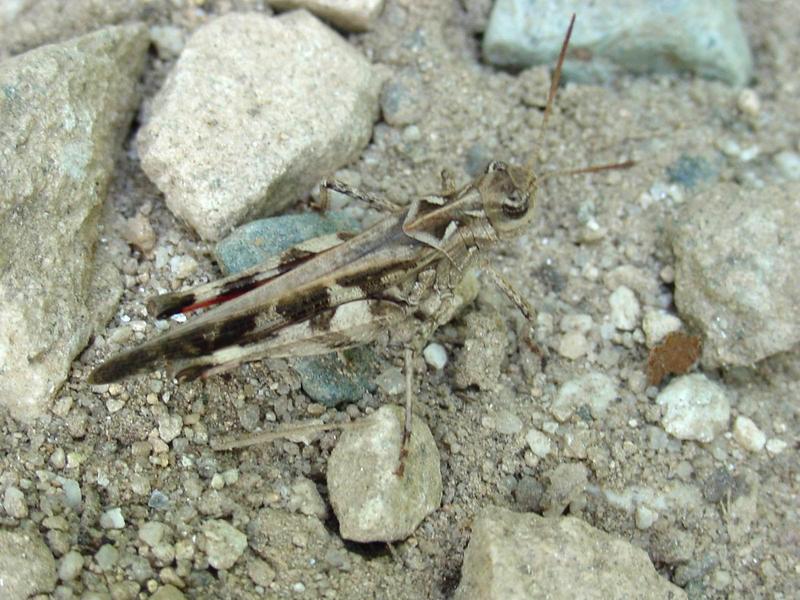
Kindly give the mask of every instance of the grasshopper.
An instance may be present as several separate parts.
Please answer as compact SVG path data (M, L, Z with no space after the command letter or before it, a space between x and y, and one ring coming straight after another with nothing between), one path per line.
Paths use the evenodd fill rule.
M476 180L457 190L452 177L443 172L443 192L414 199L406 208L361 192L335 180L321 183L321 202L325 205L330 189L389 211L386 217L358 235L336 234L310 239L246 271L194 288L151 298L147 309L158 318L209 308L205 313L162 335L115 356L96 368L88 379L95 384L106 383L153 368L156 363L166 360L179 380L203 378L264 357L307 356L342 350L376 340L385 330L393 331L405 346L406 390L403 441L397 474L402 476L408 439L411 434L413 355L439 326L451 319L459 306L454 291L467 269L481 264L530 321L535 311L501 276L486 266L486 250L501 240L512 238L526 229L534 216L534 203L540 180L529 165L522 167L494 160ZM566 33L551 82L541 128L543 134L550 115L575 18L573 14ZM558 172L562 175L631 167L629 162Z

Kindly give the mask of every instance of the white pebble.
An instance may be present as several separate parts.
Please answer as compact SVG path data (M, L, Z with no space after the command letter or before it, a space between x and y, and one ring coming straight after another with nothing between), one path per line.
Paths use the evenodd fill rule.
M779 454L783 452L788 446L787 442L777 438L770 438L766 443L766 449L769 454L774 456Z
M774 159L776 164L781 172L787 179L794 180L800 180L800 155L791 151L784 151L777 154Z
M611 321L617 329L625 331L631 331L637 327L640 314L640 304L634 292L629 288L625 286L620 286L609 296L609 303L611 307Z
M681 440L694 440L707 443L713 440L716 435L727 429L730 412L730 404L725 390L702 374L693 374L677 378L658 394L656 403L665 408L661 421L663 426L668 433Z
M7 514L12 517L18 519L23 519L28 516L28 509L24 494L21 490L14 486L10 486L5 490L3 502L3 507Z
M573 360L585 355L588 353L591 347L589 341L583 333L574 330L568 332L562 336L559 344L558 351L561 356Z
M158 424L159 436L165 443L169 443L181 434L183 426L183 422L180 415L173 415L165 414L158 418Z
M647 310L643 319L642 328L644 332L647 346L651 348L658 344L670 333L680 330L682 325L681 320L676 316L662 310Z
M198 266L197 260L189 256L175 256L169 260L170 269L177 279L185 279L195 272Z
M737 105L740 111L746 115L752 117L754 117L758 115L760 111L760 99L756 91L748 88L741 91L737 100Z
M560 324L562 332L577 331L584 334L589 332L591 329L593 324L593 320L591 316L587 314L570 314L563 317Z
M738 416L735 421L733 431L734 439L743 447L749 451L754 452L760 452L764 447L766 443L766 436L750 418L743 416Z
M652 510L643 504L640 504L636 507L635 518L636 527L641 530L649 529L655 522L659 516L657 512Z
M525 440L533 453L540 458L544 458L551 452L551 441L549 437L543 433L535 429L532 429L527 432Z
M125 520L120 508L116 507L105 511L100 517L100 526L105 529L123 529L125 526Z
M522 422L520 418L509 410L502 410L497 412L495 420L495 430L499 433L505 435L513 435L522 430Z
M436 343L432 343L427 345L423 351L423 356L427 364L436 369L439 370L443 369L448 360L448 356L446 350L441 344Z

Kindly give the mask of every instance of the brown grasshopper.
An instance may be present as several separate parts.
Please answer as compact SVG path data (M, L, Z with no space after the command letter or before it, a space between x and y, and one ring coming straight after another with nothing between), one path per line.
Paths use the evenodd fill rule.
M159 360L168 362L179 380L206 377L264 357L303 356L338 351L372 341L388 330L395 332L405 345L406 387L404 434L398 473L403 474L403 460L410 434L412 402L412 358L437 327L451 319L458 306L454 290L468 268L482 263L488 248L525 230L531 221L539 182L530 165L521 167L494 160L476 180L457 190L451 177L443 173L443 193L419 197L405 207L364 194L341 183L325 181L321 187L324 205L329 189L389 210L387 217L358 235L336 234L315 238L297 245L247 271L191 289L157 296L149 301L148 308L158 318L219 305L175 329L113 357L95 369L88 380L93 383L107 383L154 367ZM574 22L574 14L565 36L549 90L542 125L544 131L553 103ZM533 318L533 309L495 271L486 270L529 320ZM626 168L633 164L629 162L562 172L558 175Z

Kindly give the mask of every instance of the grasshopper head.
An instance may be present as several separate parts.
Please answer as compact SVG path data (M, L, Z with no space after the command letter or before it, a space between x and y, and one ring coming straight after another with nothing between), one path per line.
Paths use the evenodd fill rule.
M488 166L479 186L485 212L491 224L500 238L508 238L517 235L533 219L535 198L537 189L537 179L533 172L523 168L497 161L493 161Z

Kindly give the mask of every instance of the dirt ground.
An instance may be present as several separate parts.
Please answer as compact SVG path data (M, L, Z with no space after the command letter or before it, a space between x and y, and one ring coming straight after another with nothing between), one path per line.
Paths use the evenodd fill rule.
M196 539L198 519L221 514L246 528L262 507L285 509L292 499L292 484L300 475L313 480L324 499L326 462L338 434L329 432L310 444L286 442L215 454L205 440L243 430L243 421L265 423L303 420L315 411L286 360L267 360L206 381L177 385L158 374L133 378L99 392L84 383L90 368L106 355L102 338L79 358L51 416L27 430L8 420L3 427L7 450L0 469L34 481L56 449L81 463L71 476L80 480L85 508L65 525L69 544L88 557L82 578L67 584L77 595L138 574L143 593L177 576L187 597L451 598L457 586L472 519L483 506L498 505L517 510L537 510L536 481L543 486L558 465L581 462L588 470L588 488L565 510L648 551L658 571L696 598L793 597L800 585L800 484L797 455L799 361L796 354L771 358L752 369L705 372L728 390L734 414L747 414L770 436L789 442L782 454L745 452L726 434L705 445L687 441L655 447L648 441L661 416L643 379L648 351L633 333L604 340L596 333L609 314L606 274L623 265L635 266L657 287L656 305L674 311L671 287L659 274L674 261L665 230L698 189L684 189L682 198L652 200L682 156L703 157L715 166L715 180L755 186L782 181L772 157L782 150L798 151L800 136L800 16L793 2L740 2L740 14L755 57L755 90L761 102L759 114L749 118L736 107L740 92L721 83L677 76L625 77L606 87L568 84L561 88L550 126L537 149L548 71L545 67L512 75L482 63L474 24L486 19L477 1L469 14L458 1L390 2L373 32L349 37L373 61L395 71L408 67L421 77L429 105L411 131L379 123L362 158L340 174L370 191L401 200L438 189L441 168L453 170L460 185L470 180L476 166L494 158L523 163L538 151L541 171L634 159L638 166L622 172L547 179L539 193L536 218L529 232L495 250L492 262L533 305L556 324L534 334L548 358L540 363L520 342L525 324L515 307L486 280L471 311L499 316L508 328L508 357L493 389L454 390L452 364L464 347L463 317L440 329L433 338L444 345L452 362L440 373L417 361L420 378L416 409L432 429L440 451L444 486L443 506L423 522L412 538L395 546L342 543L332 517L321 528L287 512L272 546L283 562L265 591L257 586L258 559L251 550L230 570L206 568L200 550L173 563L154 556L135 534L141 522L159 521L170 525L173 541ZM197 260L200 266L186 285L218 274L208 246L173 218L127 147L107 210L107 237L130 281L110 332L127 321L147 321L145 300L159 288L171 288L170 273L119 240L118 224L149 202L158 243ZM560 385L586 372L601 372L615 380L620 394L601 421L576 415L556 428L552 453L541 460L529 451L524 433L553 421L548 409ZM696 489L699 501L665 511L651 528L639 529L632 514L609 502L607 491L623 494L635 487L667 492L677 484ZM594 326L589 354L575 361L557 352L560 318L575 313L591 315ZM159 419L166 413L182 417L185 442L143 453L141 443L157 437ZM90 567L88 558L110 540L127 560L109 574ZM378 392L343 410L328 409L323 419L359 418L388 400ZM757 498L757 511L745 525L730 523L730 506L739 494ZM111 506L123 507L128 529L108 532L96 526L98 515ZM379 370L402 364L402 350L378 344ZM749 162L721 151L730 140L760 152ZM582 237L588 214L607 230L599 241ZM497 421L512 413L523 423L518 433L498 433ZM146 95L152 96L170 64L152 67ZM156 488L171 498L168 508L154 509L147 504ZM237 473L221 488L210 485L213 473ZM141 556L151 563L151 571L135 569ZM109 401L123 404L110 412Z

